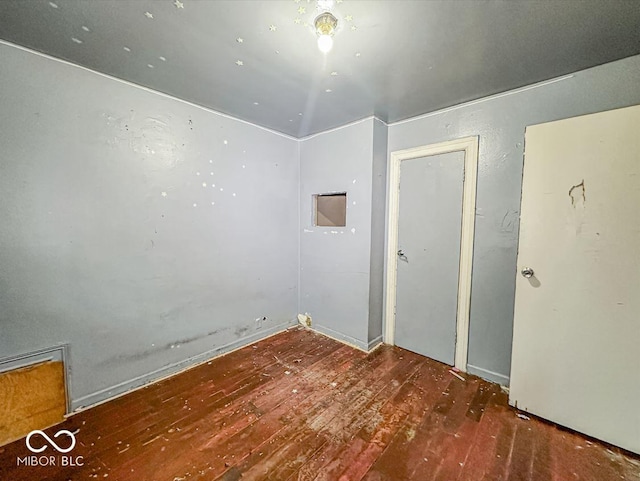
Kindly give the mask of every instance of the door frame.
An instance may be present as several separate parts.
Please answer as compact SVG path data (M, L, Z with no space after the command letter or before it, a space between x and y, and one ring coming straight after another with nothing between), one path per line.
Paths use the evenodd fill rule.
M388 216L387 233L387 251L386 255L387 273L385 291L385 312L383 341L388 344L395 345L395 325L397 277L397 262L401 162L406 160L460 151L464 152L464 166L461 235L457 303L455 355L454 367L466 372L467 362L473 254L477 174L479 143L478 135L392 152L390 156Z

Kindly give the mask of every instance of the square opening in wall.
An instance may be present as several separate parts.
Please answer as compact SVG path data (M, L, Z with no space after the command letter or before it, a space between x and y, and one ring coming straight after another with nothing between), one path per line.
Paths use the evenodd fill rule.
M314 216L315 220L314 225L317 226L342 227L346 226L346 213L347 197L346 193L333 193L329 194L318 194L314 195Z

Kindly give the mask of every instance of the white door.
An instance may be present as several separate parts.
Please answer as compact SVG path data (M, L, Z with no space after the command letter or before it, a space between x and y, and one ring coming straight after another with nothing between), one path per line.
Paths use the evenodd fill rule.
M400 183L398 229L398 247L395 340L396 345L450 365L454 365L456 337L458 286L460 263L461 226L463 205L463 184L465 151L455 151L441 154L403 160L400 169Z
M640 454L640 106L627 108L527 127L516 289L510 403L542 417Z

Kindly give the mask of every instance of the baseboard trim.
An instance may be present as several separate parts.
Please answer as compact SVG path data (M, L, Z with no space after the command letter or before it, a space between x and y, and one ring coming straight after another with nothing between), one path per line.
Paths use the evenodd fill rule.
M235 340L231 342L186 359L163 367L145 374L81 397L71 401L72 414L77 413L103 403L107 402L141 388L149 384L157 382L188 370L212 359L226 354L282 332L297 324L297 320L292 320Z
M365 342L351 337L321 325L311 325L310 329L318 333L337 341L355 348L368 353L370 349L369 348L369 343L365 343Z
M469 364L467 364L467 371L472 374L476 375L482 378L499 384L503 386L508 386L510 378L508 376L501 374Z
M369 341L368 346L368 351L371 351L378 347L381 343L382 345L382 335L380 335L378 336L372 340Z

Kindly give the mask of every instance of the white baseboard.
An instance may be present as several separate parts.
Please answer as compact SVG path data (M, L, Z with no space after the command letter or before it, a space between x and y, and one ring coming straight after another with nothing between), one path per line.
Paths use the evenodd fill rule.
M321 325L313 324L310 329L337 341L348 345L356 348L365 352L369 352L369 344L363 341L346 335L328 328Z
M382 344L382 335L381 335L368 342L368 351L371 351L376 348L381 344Z
M472 374L476 375L482 378L499 384L503 386L509 386L509 376L504 375L469 364L467 364L467 371Z

